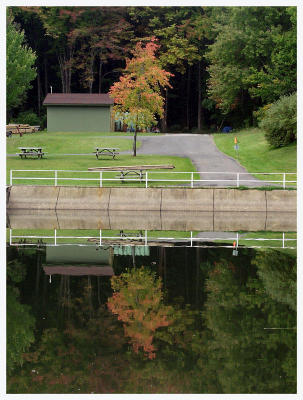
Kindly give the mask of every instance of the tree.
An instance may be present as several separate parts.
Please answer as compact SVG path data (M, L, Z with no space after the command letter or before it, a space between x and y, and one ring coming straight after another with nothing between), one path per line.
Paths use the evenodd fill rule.
M210 98L216 102L216 106L226 115L236 109L239 119L248 118L252 121L252 111L267 102L276 100L282 95L289 94L296 90L296 47L295 16L292 10L286 7L224 7L219 9L214 8L213 15L213 28L215 35L214 43L209 46L208 59L210 63L208 70L210 75L208 86Z
M142 347L147 357L151 359L155 358L155 346L152 344L155 332L158 328L170 325L174 321L171 317L172 307L163 305L162 283L160 278L156 279L155 274L143 267L139 269L133 269L118 276L113 276L111 282L114 293L112 297L108 300L108 307L112 313L118 315L118 319L122 321L124 327L125 335L128 336L135 352L138 353L139 348Z
M172 74L160 68L160 63L155 54L159 46L155 42L154 37L144 47L141 42L138 42L133 53L133 59L127 59L126 66L124 73L120 78L120 80L113 85L110 90L110 96L114 98L115 105L113 111L123 116L124 120L128 125L132 123L134 128L133 156L136 156L136 139L138 129L146 129L157 122L156 115L161 118L163 114L164 99L161 95L161 88L170 87L169 78Z
M19 30L15 24L12 16L9 10L7 17L7 44L6 48L7 86L7 110L9 112L23 101L27 90L31 87L30 83L35 78L36 74L35 68L33 67L36 57L35 53L24 43L25 41L24 32Z

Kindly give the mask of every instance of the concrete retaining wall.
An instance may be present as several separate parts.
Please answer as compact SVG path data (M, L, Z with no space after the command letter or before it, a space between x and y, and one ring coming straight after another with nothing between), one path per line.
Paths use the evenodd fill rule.
M214 231L218 232L223 231L269 231L292 232L297 230L296 224L297 220L295 212L213 212L209 211L205 212L201 211L194 212L190 211L130 211L126 212L122 211L78 210L76 213L75 210L35 210L9 209L7 212L7 227L14 229L89 229L138 230L148 230L197 231Z
M25 186L11 186L7 207L9 209L81 210L124 211L171 211L186 212L190 211L235 212L296 212L296 191L279 190L271 191L263 191L252 189L244 190L228 189L152 188L109 188L75 187Z

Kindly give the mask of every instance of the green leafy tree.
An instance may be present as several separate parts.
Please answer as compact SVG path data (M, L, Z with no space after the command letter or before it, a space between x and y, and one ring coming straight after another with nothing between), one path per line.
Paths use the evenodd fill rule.
M24 264L22 264L16 260L13 260L8 263L7 268L7 337L7 371L10 376L15 369L23 364L23 355L34 341L34 334L35 320L30 307L20 302L20 298L19 290L14 284L21 282L24 278L26 273Z
M35 78L36 74L34 66L36 55L25 43L24 32L19 30L14 21L10 11L7 12L7 33L6 56L6 79L7 107L8 113L23 102L27 91L31 86L31 81Z
M210 76L208 84L210 98L216 102L216 106L225 114L235 111L243 117L252 117L252 111L265 103L276 100L282 95L289 94L295 90L296 84L296 37L295 14L286 7L224 7L213 10L213 29L215 36L214 43L209 46L208 60L210 64L208 70Z
M161 68L160 63L155 54L159 46L156 44L154 38L143 47L142 42L138 42L134 51L132 59L127 59L127 63L124 72L119 81L114 84L110 90L110 96L114 98L115 105L113 112L123 116L126 124L133 124L135 132L134 133L133 156L136 156L136 138L138 129L147 129L152 125L157 123L156 114L161 118L163 114L164 99L161 95L161 87L172 87L169 83L169 78L171 74Z
M245 266L236 266L223 260L215 264L207 281L208 295L204 313L205 322L212 335L208 344L208 367L217 371L218 379L223 393L294 393L296 389L296 367L296 345L295 314L287 304L275 300L269 295L262 281L258 279L253 265ZM270 328L280 328L275 330Z

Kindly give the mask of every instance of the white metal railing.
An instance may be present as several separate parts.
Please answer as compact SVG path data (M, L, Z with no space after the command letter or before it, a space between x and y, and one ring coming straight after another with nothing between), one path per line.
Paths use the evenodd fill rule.
M9 229L9 242L11 246L36 246L37 242L35 243L25 242L29 239L34 239L39 241L41 245L52 246L73 245L77 244L81 245L90 246L88 245L99 246L105 245L112 240L125 241L125 244L119 242L119 244L126 245L141 245L148 246L150 242L160 241L161 242L185 242L186 247L200 247L202 246L194 243L209 241L213 242L220 241L234 241L231 245L227 244L218 246L216 247L236 248L239 246L239 242L245 241L246 242L254 241L261 242L280 242L280 246L250 246L245 244L245 247L250 248L282 248L295 249L297 246L287 246L287 242L297 242L297 238L286 238L284 231L281 238L256 238L239 236L239 232L233 233L232 232L230 237L193 237L193 231L190 231L190 237L177 237L155 236L148 236L148 231L141 232L136 236L133 234L126 236L125 234L116 236L107 236L101 229L98 236L88 236L58 235L56 228L53 235L13 235L13 229ZM87 242L81 244L77 243L73 243L59 242L63 239L84 240ZM50 239L52 242L43 242L43 239ZM127 243L128 239L136 243ZM205 247L214 247L212 246L202 245ZM17 243L14 239L18 239Z
M264 183L282 186L285 189L287 185L298 183L296 178L291 180L286 179L290 174L291 178L297 173L282 172L251 173L235 172L211 172L207 171L197 172L179 172L173 171L165 172L145 171L143 177L109 176L120 171L90 171L56 170L10 170L10 183L11 187L17 181L47 181L57 187L59 181L61 184L67 181L78 182L82 181L97 182L98 186L103 187L104 182L130 182L145 183L146 189L152 183L158 182L190 184L191 187L198 186L199 183L203 184L215 182L225 186L233 185L237 187L241 185L247 186L247 185ZM280 176L279 180L260 180L252 177L252 175L261 176ZM201 179L200 176L214 175L216 179ZM177 175L181 175L182 179L173 179ZM46 173L50 173L49 176L40 176ZM87 175L80 178L79 173ZM20 176L19 173L24 173L26 176ZM164 174L166 175L163 179L159 178ZM245 175L249 175L249 179L245 179ZM33 171L36 175L29 176ZM228 174L231 177L225 178ZM218 176L223 177L218 180ZM68 174L71 176L63 176ZM96 177L92 177L94 173ZM73 176L78 173L78 176ZM294 184L292 187L296 187Z

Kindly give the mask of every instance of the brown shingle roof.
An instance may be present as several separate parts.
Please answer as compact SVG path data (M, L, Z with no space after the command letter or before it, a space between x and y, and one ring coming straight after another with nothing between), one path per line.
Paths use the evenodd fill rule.
M114 103L113 99L106 93L97 94L79 93L48 93L42 105L110 105Z

